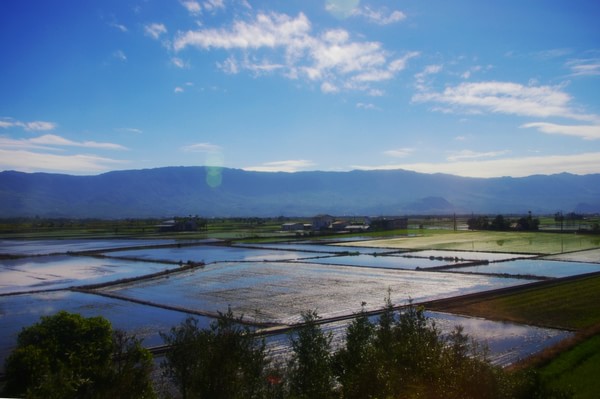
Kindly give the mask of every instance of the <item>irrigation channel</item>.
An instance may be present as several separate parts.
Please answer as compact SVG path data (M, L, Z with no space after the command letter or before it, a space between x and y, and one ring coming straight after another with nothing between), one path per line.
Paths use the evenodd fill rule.
M409 303L424 304L433 301L447 301L497 290L515 290L528 285L600 272L600 264L541 259L531 254L513 254L460 251L411 251L378 247L371 241L369 247L340 245L315 242L250 245L232 245L221 241L115 240L0 241L0 360L1 364L14 347L19 330L38 321L40 317L64 310L88 316L104 316L117 328L136 334L158 356L166 350L159 335L189 316L197 318L201 327L208 327L228 307L259 335L264 337L273 356L284 356L289 350L288 332L300 324L302 311L317 310L322 328L332 333L334 347L343 344L345 328L364 303L371 316L376 318L389 291L391 301L400 310ZM428 315L444 333L461 324L466 333L489 347L491 362L507 366L571 335L569 331L465 317L448 313L427 311Z

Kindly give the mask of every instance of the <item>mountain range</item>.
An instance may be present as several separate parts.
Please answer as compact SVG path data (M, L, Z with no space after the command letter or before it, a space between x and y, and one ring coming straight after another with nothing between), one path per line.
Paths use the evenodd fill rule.
M539 214L552 214L556 212L600 213L600 174L578 175L568 174L540 175L518 178L469 178L443 174L425 174L403 170L330 172L318 171L287 173L259 172L201 166L203 167L169 167L139 170L116 171L90 176L9 171L0 172L0 217L20 217L121 218L164 217L192 215L207 217L225 217L310 216L318 214L353 215L470 214L523 214L529 211Z

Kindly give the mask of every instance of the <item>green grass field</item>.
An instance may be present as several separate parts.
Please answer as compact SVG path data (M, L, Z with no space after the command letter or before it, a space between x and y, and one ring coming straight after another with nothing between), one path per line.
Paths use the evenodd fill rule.
M568 234L537 232L509 232L475 231L429 230L422 230L418 236L394 238L350 243L346 245L392 248L416 250L433 249L492 252L521 253L536 254L554 254L591 249L600 247L600 236L577 234Z
M571 391L574 395L573 397L578 399L589 398L597 398L600 392L600 379L598 376L600 369L600 335L596 335L571 349L561 354L548 364L540 369L541 377L548 382L550 386L560 388L565 388Z
M520 323L531 324L573 330L579 330L600 324L600 276L595 276L571 281L560 281L547 283L542 286L519 290L515 293L491 294L486 298L474 300L469 299L452 301L448 304L443 304L439 307L435 306L436 309L492 319L512 321Z

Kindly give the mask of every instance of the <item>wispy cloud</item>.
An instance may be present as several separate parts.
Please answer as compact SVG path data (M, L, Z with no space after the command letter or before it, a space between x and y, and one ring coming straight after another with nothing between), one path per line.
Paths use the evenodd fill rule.
M128 28L124 25L114 22L112 22L108 25L124 33L127 32L128 32Z
M189 68L190 66L188 62L186 62L180 58L178 57L172 57L171 59L171 63L175 66L182 69Z
M17 127L25 129L27 131L47 131L54 130L57 126L57 124L53 122L41 121L24 122L12 119L13 118L4 118L0 120L0 128L10 128Z
M373 104L371 103L364 103L360 102L356 104L356 108L360 109L369 110L378 110L379 108Z
M218 49L230 51L228 58L218 66L227 73L238 73L243 70L264 73L280 72L283 76L293 79L301 78L328 84L321 87L327 92L346 90L372 91L372 84L391 79L406 67L408 61L420 54L416 52L407 52L399 56L384 49L380 42L353 40L348 31L341 29L328 30L320 34L314 34L309 20L303 12L294 17L277 13L260 13L248 20L237 20L229 27L220 29L206 28L178 33L173 41L173 51L179 52L191 47L207 51ZM237 50L240 54L230 53Z
M582 154L537 156L516 158L507 158L488 160L477 160L441 163L417 163L374 166L353 166L357 169L368 170L388 170L399 169L410 170L425 173L444 173L468 177L479 177L484 178L508 176L521 177L539 174L550 174L566 172L576 174L600 173L600 152L591 152Z
M113 57L120 61L124 62L127 61L127 57L123 51L122 50L118 50L114 52L113 53Z
M414 148L400 148L396 149L384 151L384 155L393 157L398 158L402 158L408 156L414 152Z
M406 19L407 17L403 12L396 10L390 12L386 9L375 10L367 6L355 8L352 12L352 15L357 16L365 17L369 21L375 23L379 25L386 25L402 21Z
M219 152L223 149L222 148L221 146L209 143L196 143L194 144L193 144L181 147L181 150L185 152L206 153L215 152Z
M316 165L313 162L308 160L288 160L284 161L278 161L265 163L259 166L253 166L241 168L244 170L250 171L271 172L296 172L306 170Z
M566 65L571 71L570 76L596 76L600 75L600 58L593 58L591 59L574 59L567 62Z
M131 133L135 134L139 134L143 133L141 129L135 128L117 128L116 130L120 132Z
M12 139L4 137L0 142L0 147L42 148L55 147L75 147L99 149L114 150L126 150L127 148L121 145L113 143L89 141L85 141L81 142L70 140L60 136L51 134L47 134L38 137L26 139Z
M35 152L23 150L9 150L0 148L0 169L5 170L11 170L11 169L28 172L50 171L51 172L63 172L76 174L80 174L101 172L114 169L117 165L125 165L127 161L113 159L91 155L61 155Z
M534 128L543 133L550 134L573 136L582 138L586 140L596 140L600 139L600 125L561 125L552 123L538 122L534 122L521 125L522 128Z
M452 162L464 160L468 160L486 158L495 158L506 154L510 152L507 150L496 151L482 152L477 152L470 150L462 150L451 155L447 157L447 160Z
M167 33L167 29L165 25L161 23L153 23L144 26L144 31L146 35L153 38L154 39L159 39L162 34L166 34Z
M555 86L525 86L517 83L490 81L475 83L465 83L448 87L441 92L424 91L413 96L413 102L431 102L445 105L444 111L450 112L481 113L485 112L532 117L561 117L570 119L591 121L599 119L594 115L580 113L571 106L571 96Z

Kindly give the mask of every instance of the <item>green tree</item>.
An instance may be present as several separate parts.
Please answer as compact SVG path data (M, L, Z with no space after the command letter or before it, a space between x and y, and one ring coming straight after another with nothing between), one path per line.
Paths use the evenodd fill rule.
M4 394L11 396L23 396L31 398L87 398L120 397L145 398L154 396L150 378L152 366L151 354L141 347L139 341L122 333L114 333L110 323L102 317L85 318L79 315L62 311L52 316L42 317L40 322L23 329L17 338L17 347L8 358L6 362L6 374L7 380Z
M375 326L369 319L369 317L364 308L365 304L363 301L361 311L348 327L346 333L346 345L336 353L334 357L334 370L340 384L341 388L342 397L349 399L366 399L376 397L377 391L377 365L373 342L375 335Z
M333 397L333 374L331 348L331 334L323 332L318 324L319 316L315 310L302 313L303 325L290 336L293 354L288 366L288 377L289 391L292 398L313 399L324 399Z
M226 314L219 314L219 318L207 329L199 328L197 319L188 318L178 326L172 328L168 334L161 334L164 342L171 347L165 356L166 360L162 364L163 374L172 381L179 390L183 398L209 398L213 399L258 398L262 397L267 389L267 361L264 341L256 339L248 327L242 326L242 317L236 319L229 308Z

